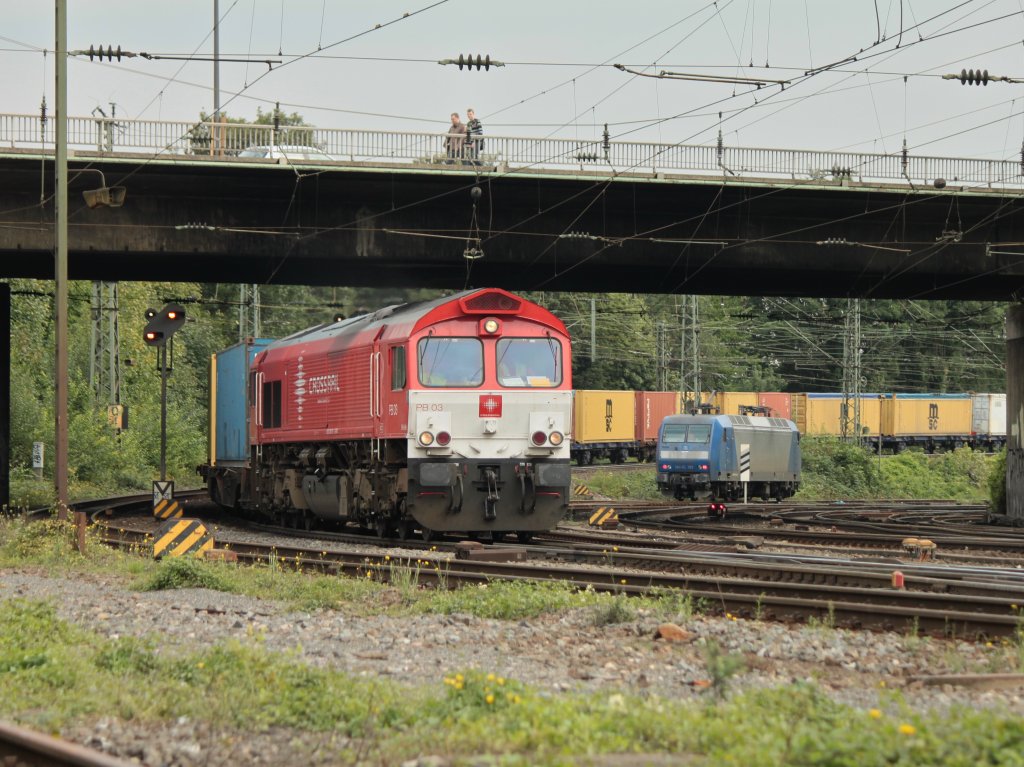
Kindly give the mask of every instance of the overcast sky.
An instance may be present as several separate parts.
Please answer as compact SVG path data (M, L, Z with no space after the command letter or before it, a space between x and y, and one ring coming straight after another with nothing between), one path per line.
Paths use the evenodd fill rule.
M330 0L220 0L222 58L280 59L270 72L264 63L221 63L221 100L227 113L251 119L277 102L316 126L416 131L446 131L449 113L473 106L490 134L595 138L607 122L613 139L713 144L720 129L730 145L898 152L904 138L916 154L1019 159L1024 132L1024 84L995 83L971 88L935 76L965 68L1024 78L1024 0L685 0L586 1L582 0L376 0L367 3ZM149 61L138 58L107 64L78 57L69 61L69 114L84 115L115 102L118 116L190 121L213 108L213 64L208 61ZM69 49L106 45L155 54L212 57L213 0L92 0L69 0ZM52 112L54 101L53 2L7 0L0 29L0 86L5 112L36 114L44 94ZM651 75L663 70L792 81L786 87L676 81L639 76L607 67L615 62ZM461 53L489 55L507 67L471 73L435 63ZM807 71L832 64L834 68L808 76Z

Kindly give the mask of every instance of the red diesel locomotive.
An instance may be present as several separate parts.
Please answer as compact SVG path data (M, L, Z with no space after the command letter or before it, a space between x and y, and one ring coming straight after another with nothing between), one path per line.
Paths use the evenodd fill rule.
M374 313L308 329L278 341L242 343L213 357L211 395L211 461L200 469L213 499L224 506L251 510L291 525L309 527L315 519L372 527L383 537L395 532L402 538L418 528L428 540L436 531L457 531L499 539L512 531L525 541L534 532L553 528L566 511L569 496L572 395L570 338L562 322L544 308L497 288L468 291L427 302L387 307Z

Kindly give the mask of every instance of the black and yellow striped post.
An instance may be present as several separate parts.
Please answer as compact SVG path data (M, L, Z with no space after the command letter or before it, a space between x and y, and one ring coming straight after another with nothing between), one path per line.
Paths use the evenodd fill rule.
M617 527L619 520L616 510L611 507L599 507L589 518L589 525L609 529Z
M192 519L172 519L161 526L156 533L153 552L154 558L175 557L190 555L202 556L214 548L214 540L212 535L200 520Z
M183 517L183 510L181 505L177 500L171 499L161 499L154 507L154 515L157 519L161 519L165 520Z
M574 496L591 496L592 492L588 486L581 484L577 484L573 486L573 492L572 490Z

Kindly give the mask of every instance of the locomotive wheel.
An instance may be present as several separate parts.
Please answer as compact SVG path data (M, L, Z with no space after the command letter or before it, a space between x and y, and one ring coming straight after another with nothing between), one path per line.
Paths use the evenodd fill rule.
M422 540L425 542L429 542L434 539L436 535L435 531L431 529L426 527L422 527L421 532Z

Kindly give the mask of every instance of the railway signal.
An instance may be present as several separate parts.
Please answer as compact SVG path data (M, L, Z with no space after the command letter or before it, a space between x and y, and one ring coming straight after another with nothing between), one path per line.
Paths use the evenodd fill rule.
M148 321L143 333L143 338L146 344L152 346L164 346L168 340L182 327L186 320L186 313L183 307L175 303L166 304L160 311L150 308L144 313Z
M176 303L169 303L158 311L151 308L146 310L145 316L148 321L143 333L143 339L146 344L157 348L157 367L160 372L161 384L160 468L160 481L166 481L166 426L167 378L173 366L173 336L184 324L187 318L183 307ZM171 365L168 365L167 341L171 341Z

